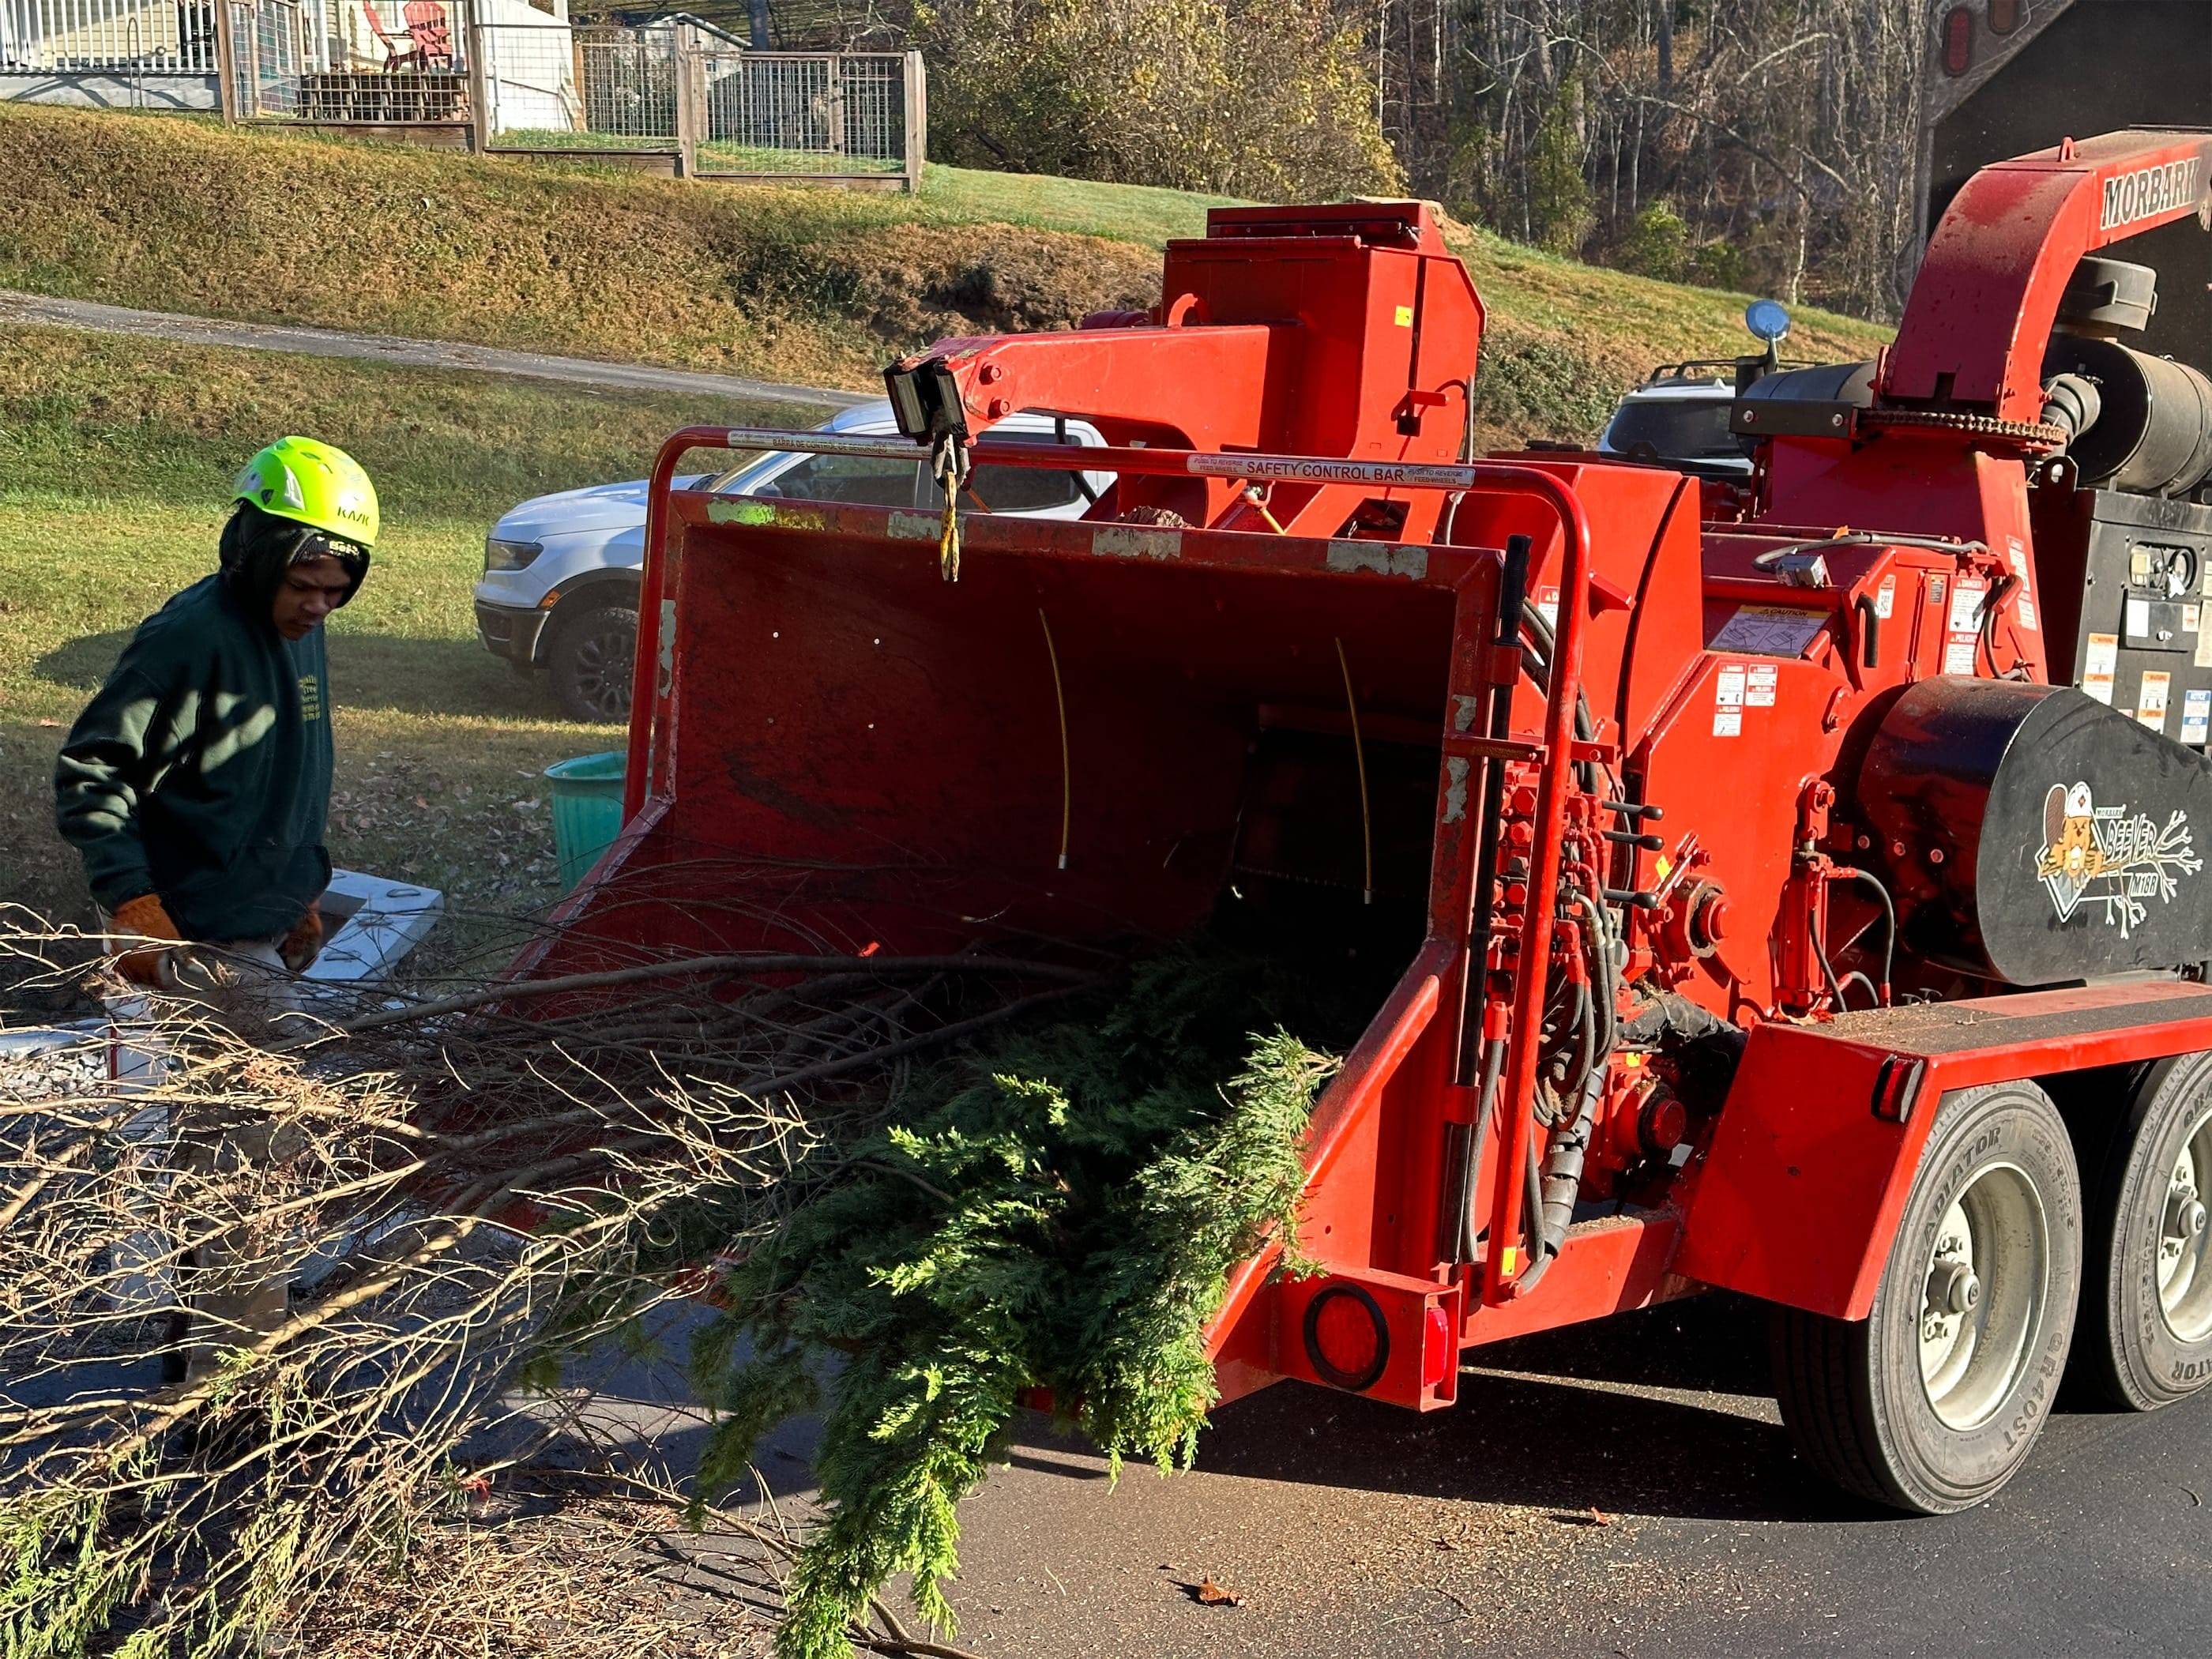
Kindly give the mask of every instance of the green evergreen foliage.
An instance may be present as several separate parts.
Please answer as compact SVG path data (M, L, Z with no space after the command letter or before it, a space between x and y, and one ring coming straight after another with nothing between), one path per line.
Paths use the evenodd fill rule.
M1740 292L1750 288L1752 280L1751 263L1742 248L1730 240L1717 240L1700 244L1694 251L1689 279L1698 285Z
M1648 204L1637 213L1616 247L1611 263L1620 269L1669 282L1682 280L1691 268L1692 253L1687 226L1671 202L1662 199Z
M827 1406L815 1468L830 1512L799 1555L777 1645L782 1659L844 1659L849 1621L892 1574L912 1573L915 1608L944 1629L954 1624L943 1583L957 1571L957 1505L996 1459L1025 1389L1048 1389L1059 1411L1115 1461L1135 1455L1167 1470L1188 1465L1217 1389L1202 1340L1232 1268L1273 1233L1297 1263L1294 1212L1304 1176L1299 1147L1316 1095L1338 1063L1323 1047L1349 1042L1359 1020L1343 987L1233 951L1187 948L1139 966L1112 999L935 1071L889 1123L860 1146L825 1152L835 1168L724 1283L730 1311L705 1334L694 1358L702 1386L725 1413L706 1452L698 1490L708 1494L739 1482L761 1436L795 1413ZM1249 1034L1261 1010L1277 1028Z
M1530 147L1527 165L1526 199L1530 240L1538 247L1571 257L1578 254L1595 223L1595 195L1584 171L1584 143L1581 128L1581 86L1577 77L1565 77Z

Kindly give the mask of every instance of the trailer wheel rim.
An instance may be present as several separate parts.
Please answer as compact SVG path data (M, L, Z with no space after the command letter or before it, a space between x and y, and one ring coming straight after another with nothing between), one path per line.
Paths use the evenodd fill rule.
M635 641L629 629L610 619L580 634L573 647L571 682L581 700L604 716L613 719L627 713L635 661Z
M1978 1428L1995 1416L2010 1398L2027 1365L2045 1321L2051 1271L2051 1224L2034 1181L2015 1164L1999 1162L1978 1171L1945 1212L1927 1254L1919 1324L1921 1377L1929 1406L1944 1426L1961 1433Z
M2159 1252L2156 1270L2161 1313L2172 1335L2182 1343L2195 1343L2212 1334L2212 1227L2208 1227L2203 1182L2212 1176L2212 1109L2207 1109L2184 1136L2160 1199Z

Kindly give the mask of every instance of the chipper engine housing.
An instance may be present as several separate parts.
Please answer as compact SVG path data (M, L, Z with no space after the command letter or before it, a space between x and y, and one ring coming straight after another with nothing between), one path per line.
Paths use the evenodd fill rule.
M2208 770L2168 681L2115 691L2089 561L2118 500L2194 548L2185 423L2114 401L2099 477L2069 459L2091 435L2083 353L2045 357L2084 257L2136 231L2205 211L2206 136L2142 131L2065 145L1984 173L1936 233L1894 346L1870 368L1766 382L1737 411L1759 455L1748 486L1710 495L1677 472L1559 451L1474 459L1469 434L1483 310L1421 204L1215 210L1206 237L1170 245L1160 307L1064 333L949 341L887 372L904 441L689 428L663 449L653 483L625 830L520 970L574 973L664 948L926 952L1008 945L1092 960L1233 915L1396 975L1313 1118L1300 1241L1322 1275L1290 1277L1272 1245L1233 1274L1209 1340L1227 1396L1289 1376L1427 1409L1456 1398L1462 1348L1719 1285L1767 1298L1841 1357L1803 1374L1841 1376L1911 1324L1926 1283L1967 1297L1981 1176L1966 1164L1959 1225L1920 1224L1934 1161L1985 1115L2050 1113L2049 1091L2093 1075L2084 1121L2116 1121L2154 1061L2212 1048L2212 890L2203 869ZM1784 1404L1833 1417L1877 1450L1836 1476L1911 1509L1974 1502L2013 1468L1934 1381L1922 1406L1805 1383ZM926 453L960 504L951 514L671 491L678 458L698 447ZM1082 416L1107 438L1081 464L1117 479L1079 523L994 518L968 486L966 448L994 422L1024 409ZM2020 1376L1975 1383L2033 1435L2073 1316L2048 1279ZM1895 1407L1966 1474L1888 1464L1864 1413ZM2079 1229L2080 1199L2035 1190L2054 1262ZM1065 468L1054 445L993 444L994 465ZM2187 379L2148 368L2157 405Z

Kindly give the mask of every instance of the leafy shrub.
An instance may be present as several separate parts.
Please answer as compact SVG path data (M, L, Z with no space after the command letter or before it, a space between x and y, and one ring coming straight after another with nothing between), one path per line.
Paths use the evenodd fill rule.
M1681 281L1694 259L1687 226L1671 203L1662 199L1648 204L1636 215L1616 245L1610 263L1617 268L1659 280Z
M1327 0L944 0L916 8L915 33L930 59L933 156L998 169L1158 185L1271 200L1322 199L1400 190L1403 177L1377 119L1374 88L1359 31L1334 14Z

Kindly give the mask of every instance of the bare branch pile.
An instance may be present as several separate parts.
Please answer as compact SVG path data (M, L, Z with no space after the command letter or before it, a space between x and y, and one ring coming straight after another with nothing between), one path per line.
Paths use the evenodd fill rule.
M784 1655L951 1651L907 1634L876 1597L890 1575L912 1572L918 1610L948 1627L957 1504L997 1456L1023 1401L1042 1387L1110 1453L1185 1462L1214 1393L1200 1339L1230 1266L1291 1218L1305 1115L1334 1061L1287 1036L1251 1037L1258 1016L1311 1012L1310 981L1233 952L1170 955L1119 976L979 951L927 959L757 953L626 959L603 971L518 984L453 983L257 1030L216 1006L159 1003L126 1029L130 1044L165 1056L157 1076L0 1077L0 1654L226 1654L329 1623L374 1577L455 1542L438 1524L578 1435L574 1365L702 1292L724 1308L694 1360L701 1395L724 1416L684 1499L702 1525L721 1495L744 1487L757 1437L796 1411L824 1410L823 1524L802 1538L757 1538L794 1563L777 1645ZM81 941L40 930L9 940L19 964L56 980Z

